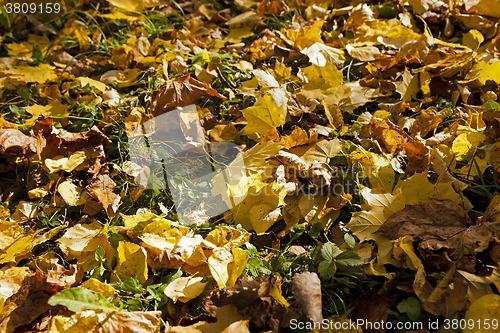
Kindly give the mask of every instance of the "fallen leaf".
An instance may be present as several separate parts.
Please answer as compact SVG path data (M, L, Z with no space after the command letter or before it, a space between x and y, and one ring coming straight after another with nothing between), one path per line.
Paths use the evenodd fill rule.
M75 185L69 180L63 182L59 184L58 189L57 187L58 192L67 204L71 206L77 206L85 204L86 200L86 194L83 189Z
M203 95L208 94L224 100L227 99L221 95L207 84L199 81L190 77L190 75L185 75L174 80L166 81L154 94L149 110L151 114L155 117L179 107L184 107L193 104L199 100Z
M141 283L145 283L148 277L148 269L146 261L146 255L145 250L138 245L127 241L120 241L117 249L118 255L118 263L111 275L111 281L113 282L125 280L129 278L136 277Z
M36 147L37 143L36 139L28 136L24 134L20 131L16 129L6 128L8 129L0 129L0 154L11 154L21 156L30 156L36 153Z
M180 277L172 282L165 288L164 293L167 297L171 298L175 304L179 300L184 303L199 296L205 289L206 283L200 282L204 279L201 277Z
M91 309L96 310L114 311L118 309L109 302L100 294L84 288L69 288L61 291L51 297L48 301L48 305L64 305L71 311L76 312L80 312Z
M465 211L455 203L447 201L432 203L425 203L414 205L408 205L403 209L393 214L380 228L377 232L382 234L393 240L407 235L413 237L417 244L417 248L426 263L438 269L442 269L448 266L448 260L444 254L456 261L459 268L471 272L475 271L477 253L482 252L488 248L492 235L491 231L482 226L474 224ZM416 269L418 265L416 259L412 259Z
M293 274L292 283L292 290L296 300L302 308L303 316L304 320L315 323L316 322L323 322L322 305L322 300L321 283L316 273L306 272Z
M276 108L273 100L270 95L265 95L259 104L242 110L243 115L249 123L242 131L242 133L248 135L252 133L258 133L264 135L273 129L283 124L283 111L282 107Z
M201 321L189 326L175 326L170 328L169 333L198 333L213 332L230 333L234 332L249 333L249 320L239 314L235 306L230 304L222 307L217 312L217 322L213 323L209 323L205 321Z

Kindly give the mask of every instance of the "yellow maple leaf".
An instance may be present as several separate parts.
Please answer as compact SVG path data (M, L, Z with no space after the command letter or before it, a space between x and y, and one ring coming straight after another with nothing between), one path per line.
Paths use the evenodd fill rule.
M265 95L259 104L245 109L241 111L248 123L247 127L243 128L242 133L246 135L254 133L265 135L272 129L282 125L284 121L283 112L283 107L276 108L273 100L270 95Z
M465 314L465 320L469 321L470 320L476 323L486 323L490 320L494 318L500 318L500 295L491 294L489 295L485 295L479 299L472 303L472 304ZM464 330L465 333L478 333L494 331L485 326L481 327L477 324L477 329L474 329L467 326Z
M63 116L67 114L67 106L61 103L56 101L45 106L35 104L35 105L24 107L24 109L34 116L24 122L28 125L33 125L36 121L40 115Z
M35 67L21 64L13 67L9 69L2 71L6 74L10 74L11 78L15 78L19 81L28 83L35 82L39 83L43 83L57 79L58 75L54 71L55 67L51 66L47 64L40 64Z
M416 96L420 89L418 77L417 75L413 76L409 70L406 67L403 76L403 80L400 82L396 82L396 91L400 94L403 101L410 101Z
M300 69L305 77L304 89L311 90L318 89L325 90L332 87L337 87L343 83L343 73L333 64L329 63L321 67L314 64L308 67L302 68Z
M344 64L345 58L342 50L328 46L320 42L317 42L306 48L300 51L301 53L307 55L311 63L317 66L323 67L328 64L332 64L336 66L340 66Z
M294 39L292 39L295 47L301 50L316 43L323 43L321 36L321 29L325 21L320 19L320 20L316 21L312 26L308 27L301 27L301 28L298 34L296 34Z
M229 197L240 204L233 206L225 218L230 219L234 219L235 222L241 224L248 231L258 229L259 233L265 232L276 220L276 219L271 223L266 220L259 221L259 219L251 218L250 212L253 207L264 204L270 207L273 211L283 204L284 206L284 198L286 194L286 188L275 183L263 183L259 175L253 178L252 183L246 183L244 198L242 201L240 196L239 198L233 195ZM237 188L239 187L229 186L229 192L233 194L233 188Z
M78 77L76 80L80 83L82 87L86 86L88 84L91 86L95 87L98 90L102 92L105 92L108 88L108 87L105 83L86 77Z
M459 126L459 130L457 132L458 135L453 142L451 149L452 153L455 153L456 159L459 161L469 160L477 147L486 139L486 135L480 132L478 132L470 128L467 128L463 126Z

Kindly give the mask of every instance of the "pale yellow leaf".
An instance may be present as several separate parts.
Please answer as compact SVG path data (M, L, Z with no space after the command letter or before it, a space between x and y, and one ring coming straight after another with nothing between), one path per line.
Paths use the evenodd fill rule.
M171 298L175 304L179 300L184 303L199 296L205 289L206 283L200 282L204 279L201 277L180 277L172 282L165 288L164 293L167 297Z
M76 151L68 157L61 156L57 156L51 159L47 157L44 161L44 163L50 174L51 173L55 173L61 171L71 172L75 169L81 164L88 158L84 151Z
M77 206L85 204L87 197L85 190L80 187L75 185L69 180L63 182L59 184L58 189L57 187L58 192L67 204L71 206Z

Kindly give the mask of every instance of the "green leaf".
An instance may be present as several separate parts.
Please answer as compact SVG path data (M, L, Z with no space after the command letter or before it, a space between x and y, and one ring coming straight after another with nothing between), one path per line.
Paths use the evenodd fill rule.
M356 244L355 238L351 235L351 234L348 233L344 234L344 239L347 244L352 248L354 248Z
M138 279L136 278L138 277L132 277L120 283L116 283L116 288L127 292L142 294L143 293L143 289L142 285Z
M95 255L95 260L100 261L104 260L105 256L105 249L99 245L96 250Z
M340 251L340 249L334 244L330 242L326 243L322 246L321 251L322 257L326 260L333 260L339 255Z
M487 110L492 109L500 110L500 106L497 102L492 100L488 100L486 104Z
M314 238L315 238L319 237L323 229L323 225L321 222L317 222L313 224L309 230L308 235Z
M321 262L318 266L318 271L321 277L325 279L329 279L333 277L336 272L336 266L335 262L328 260L326 260Z
M118 309L105 299L106 298L100 294L84 288L76 287L78 288L69 288L61 291L49 298L48 304L53 306L60 305L64 305L71 311L76 312L80 312L91 309L92 310L117 311Z
M397 308L400 313L406 313L411 320L413 321L417 321L421 313L421 307L419 302L417 298L413 297L409 297L401 302L397 305Z
M356 253L352 251L347 251L340 254L336 257L336 260L337 264L351 266L355 266L359 265L363 263L359 255Z

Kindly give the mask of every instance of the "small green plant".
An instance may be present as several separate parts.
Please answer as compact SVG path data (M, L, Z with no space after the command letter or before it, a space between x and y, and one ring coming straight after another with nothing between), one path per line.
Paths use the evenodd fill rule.
M328 242L323 245L321 249L321 254L324 260L320 263L318 267L318 271L321 277L325 279L331 279L335 274L337 270L337 265L356 266L362 264L362 261L358 254L352 251L346 251L341 253L340 250L334 243Z
M116 258L113 258L112 262L108 262L105 256L105 249L99 245L96 250L94 259L92 259L89 265L93 265L93 264L97 263L97 266L91 271L90 276L101 281L104 281L109 279L112 267L114 266L113 261L116 261Z
M117 282L112 284L114 288L118 290L118 298L121 303L120 309L130 311L142 311L161 310L162 307L167 304L168 298L164 295L164 291L168 283L162 283L154 284L144 287L136 277L133 277L121 282Z

